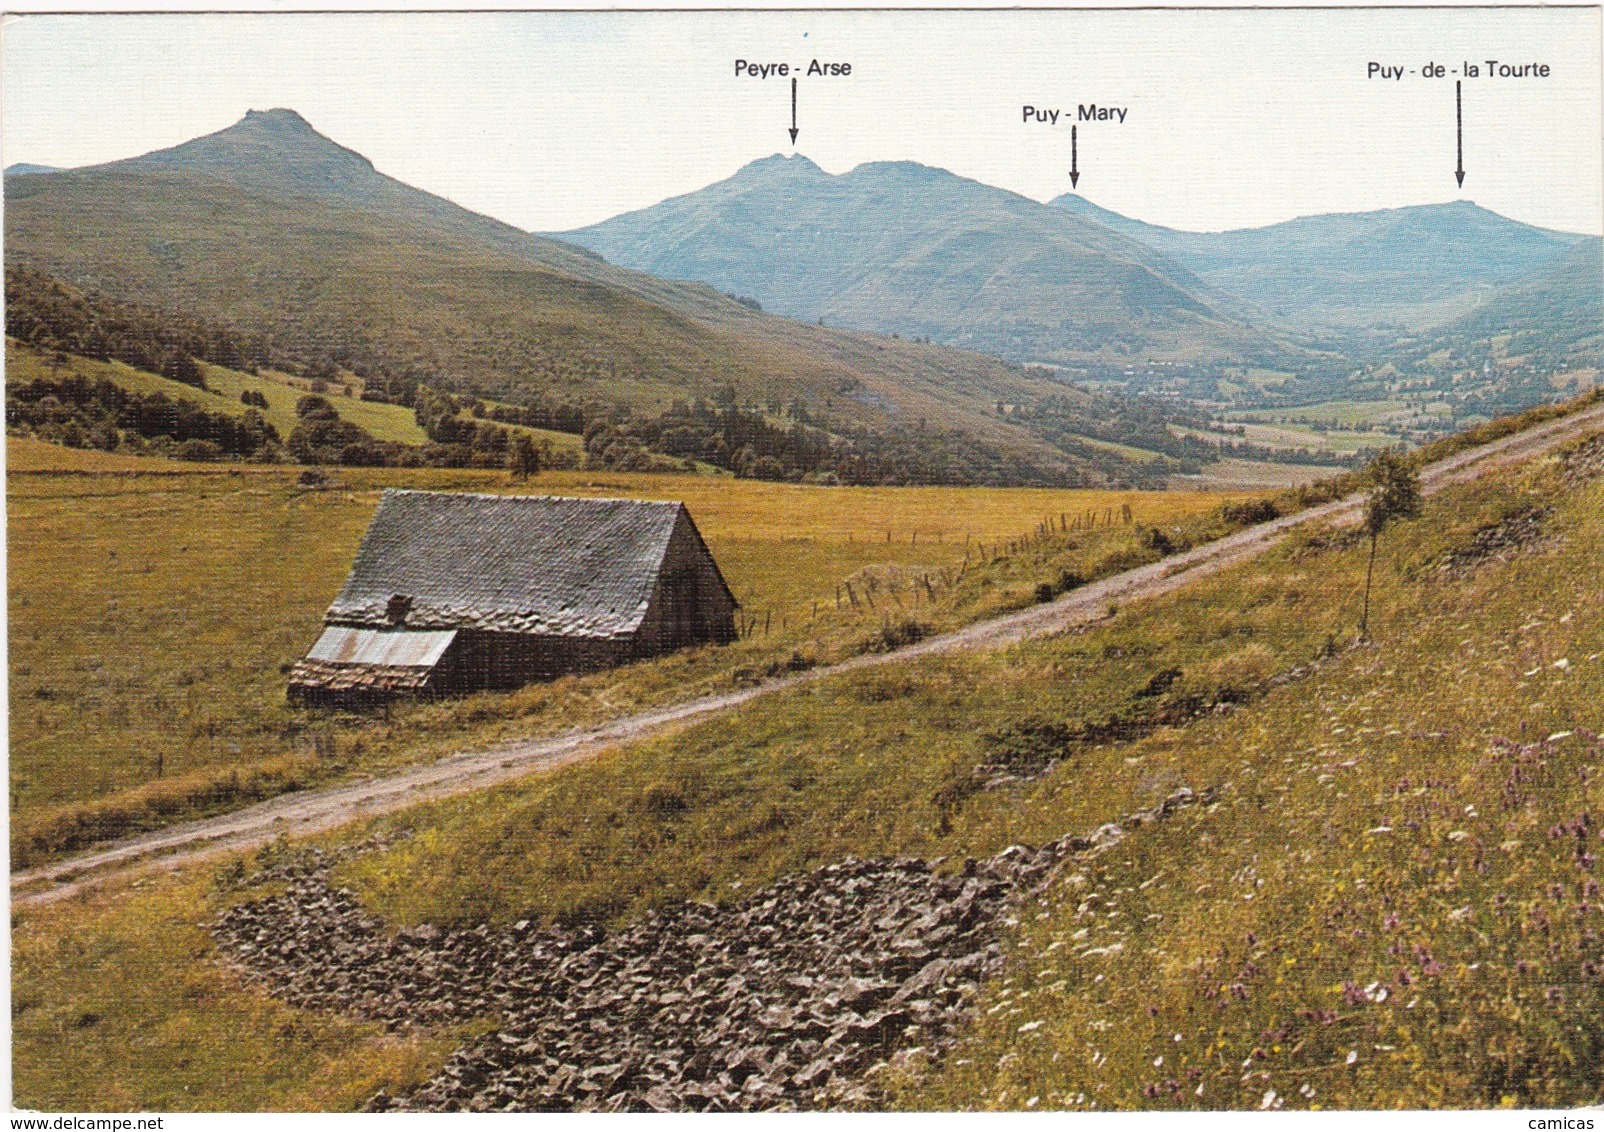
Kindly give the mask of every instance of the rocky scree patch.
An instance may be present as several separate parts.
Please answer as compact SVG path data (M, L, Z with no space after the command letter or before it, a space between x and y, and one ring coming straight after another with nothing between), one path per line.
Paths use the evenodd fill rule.
M1043 888L1062 859L1100 852L1137 827L1214 797L1183 787L1155 806L1084 836L1065 836L1037 850L1016 845L989 859L966 862L959 876L936 872L943 859L848 859L779 882L734 905L687 903L654 911L620 931L537 927L529 922L446 931L427 925L393 931L327 878L340 853L314 851L251 876L245 883L282 885L283 892L232 906L210 928L226 960L292 1006L343 1012L400 1028L492 1018L494 1029L455 1052L436 1076L401 1096L380 1092L367 1103L369 1111L741 1111L873 1106L875 1072L949 1046L975 989L1004 963L999 936L1015 901Z
M1446 552L1438 561L1438 571L1454 577L1463 576L1492 561L1508 561L1521 554L1536 550L1554 540L1546 536L1544 525L1554 508L1548 506L1524 508L1477 530L1467 544Z
M1563 477L1568 488L1577 488L1594 479L1604 476L1604 432L1569 450L1563 458Z

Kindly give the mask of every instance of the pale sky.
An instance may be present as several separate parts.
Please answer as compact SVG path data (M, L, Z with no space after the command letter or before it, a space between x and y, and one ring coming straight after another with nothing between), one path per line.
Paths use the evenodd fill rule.
M366 154L385 173L526 229L553 231L587 224L722 180L751 159L789 151L790 82L735 78L734 60L851 62L851 77L801 79L798 150L835 174L872 160L917 160L1045 201L1069 189L1069 129L1022 123L1023 104L1071 111L1082 102L1127 107L1126 121L1079 126L1081 193L1101 205L1151 222L1198 230L1259 225L1309 214L1466 199L1532 224L1598 233L1602 223L1600 42L1598 8L1238 11L290 14L22 16L4 24L3 162L74 166L124 158L226 127L252 108L293 107L332 139ZM1464 189L1455 188L1454 78L1367 79L1369 62L1414 69L1490 59L1548 64L1550 78L1464 79Z

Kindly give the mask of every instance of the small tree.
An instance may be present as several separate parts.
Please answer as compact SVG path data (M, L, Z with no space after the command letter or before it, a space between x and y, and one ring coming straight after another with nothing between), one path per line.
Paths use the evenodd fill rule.
M539 453L528 435L520 432L513 437L508 447L508 466L513 480L518 481L526 480L540 471L541 462Z
M1373 459L1366 471L1366 479L1370 485L1364 508L1364 527L1370 539L1370 551L1367 569L1359 638L1367 639L1372 579L1379 535L1393 521L1417 518L1423 509L1419 477L1414 467L1396 450L1384 450Z

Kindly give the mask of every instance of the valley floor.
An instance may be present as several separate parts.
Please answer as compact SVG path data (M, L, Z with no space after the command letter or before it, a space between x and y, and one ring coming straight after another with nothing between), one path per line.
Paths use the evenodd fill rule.
M608 965L587 928L669 931L690 900L717 905L702 917L747 916L795 886L846 883L821 872L851 857L958 880L1018 842L1050 870L960 929L996 933L980 978L935 979L902 1018L864 1000L854 1043L805 1062L779 1036L739 1047L701 1030L687 1055L738 1103L749 1081L838 1085L837 1102L918 1108L1263 1108L1577 1105L1604 1098L1604 971L1598 960L1604 621L1604 440L1439 494L1420 520L1387 532L1378 564L1374 644L1353 643L1366 547L1343 531L1307 530L1269 553L1077 631L988 653L926 657L809 683L675 734L492 791L429 803L321 838L338 904L393 947L533 931L568 940L573 964ZM465 1095L439 1083L489 1072L559 1083L548 1104L606 1108L636 1083L581 1072L605 1053L605 1027L548 1040L494 1003L430 1016L405 985L377 988L387 1005L320 995L319 932L340 922L333 904L260 959L262 937L226 927L264 919L315 863L304 847L289 846L18 912L13 934L15 1077L18 1103L51 1109L350 1108ZM896 944L867 937L860 952L817 973L840 991L919 974L881 961ZM749 931L734 959L706 971L714 997L793 934ZM942 957L944 920L934 903L928 920L897 920L897 938ZM646 982L634 993L653 1018L687 1012L671 988ZM807 1024L811 1005L783 1025L755 1008L749 1024L786 1032Z

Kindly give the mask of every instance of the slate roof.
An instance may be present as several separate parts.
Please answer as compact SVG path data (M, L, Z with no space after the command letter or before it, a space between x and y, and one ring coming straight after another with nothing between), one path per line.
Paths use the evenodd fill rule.
M411 598L404 622L408 629L466 629L599 638L628 635L640 627L674 528L684 511L681 503L387 490L359 549L350 576L326 615L327 623L376 627L392 624L387 613L395 594Z

